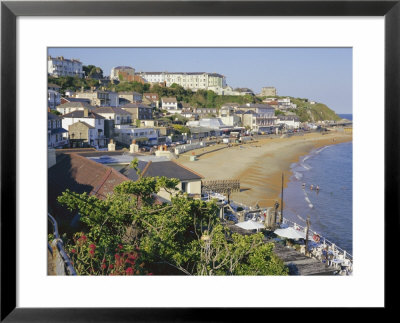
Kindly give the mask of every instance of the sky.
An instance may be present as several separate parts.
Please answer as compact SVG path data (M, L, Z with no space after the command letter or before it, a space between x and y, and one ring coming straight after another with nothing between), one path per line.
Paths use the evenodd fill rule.
M164 71L173 72L203 72L225 74L227 83L234 88L243 87L252 89L256 94L261 92L262 87L271 86L276 87L278 96L288 96L304 98L323 103L336 112L340 114L352 113L352 48L206 48L48 48L48 54L52 56L61 56L78 59L85 65L93 65L101 67L105 75L109 75L112 67L124 65L135 68L136 72L160 72Z

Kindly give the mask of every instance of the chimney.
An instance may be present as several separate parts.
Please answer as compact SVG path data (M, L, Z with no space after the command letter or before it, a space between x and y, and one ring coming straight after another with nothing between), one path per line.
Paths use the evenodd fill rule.
M87 118L88 116L88 109L86 108L84 108L83 112L84 110L84 117Z

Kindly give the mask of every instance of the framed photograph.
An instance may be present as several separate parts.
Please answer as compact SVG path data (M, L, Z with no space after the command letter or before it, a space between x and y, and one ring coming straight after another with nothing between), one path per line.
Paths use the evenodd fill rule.
M386 283L392 267L387 261L395 251L397 227L389 215L398 214L398 152L400 25L400 5L398 1L127 1L110 2L4 1L1 6L2 23L1 106L1 321L14 322L35 320L56 322L209 320L210 310L216 320L234 319L238 308L361 307L390 308L392 303ZM180 212L184 220L186 209L196 210L193 225L185 222L186 231L179 238L171 222ZM276 262L266 263L265 241L274 246ZM230 239L216 246L220 221L230 230L220 234ZM249 249L239 262L234 250L247 244ZM124 215L111 224L109 218L123 211ZM279 162L286 169L271 170ZM136 211L129 215L126 210L134 205ZM58 209L62 203L70 214ZM99 230L107 233L97 240Z

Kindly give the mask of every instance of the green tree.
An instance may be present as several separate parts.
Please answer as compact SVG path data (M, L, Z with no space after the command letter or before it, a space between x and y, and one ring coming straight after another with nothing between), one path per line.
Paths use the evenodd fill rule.
M137 251L141 253L137 260L144 272L152 272L160 274L169 274L171 267L186 275L287 275L287 269L273 253L271 244L265 244L262 240L262 235L242 236L232 233L226 228L222 226L218 216L219 210L216 204L190 198L184 193L176 191L179 180L162 177L142 177L137 167L137 161L133 161L131 166L137 169L139 178L136 182L126 181L115 187L114 194L103 200L85 194L78 194L67 190L59 197L58 201L70 209L79 211L82 222L89 228L84 234L90 244L84 244L78 254L76 236L74 242L67 243L67 249L81 266L81 272L85 274L116 274L129 270L129 273L143 273L135 267L127 268L125 263L118 273L100 271L104 268L103 260L115 267L115 252L120 250L128 254ZM171 203L155 204L154 195L161 190L171 193Z
M190 134L190 128L187 127L182 125L174 124L172 125L174 129L177 134L184 134L182 133Z

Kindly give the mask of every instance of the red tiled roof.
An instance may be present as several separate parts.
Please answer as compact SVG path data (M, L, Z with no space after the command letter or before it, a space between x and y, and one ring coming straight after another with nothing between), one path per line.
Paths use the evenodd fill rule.
M62 153L57 155L57 163L48 169L48 205L49 211L56 219L59 224L69 227L74 214L68 211L66 207L57 202L57 198L67 189L80 194L85 192L90 195L94 195L100 199L105 199L108 194L112 194L115 186L129 179L117 171L111 168L74 153Z

